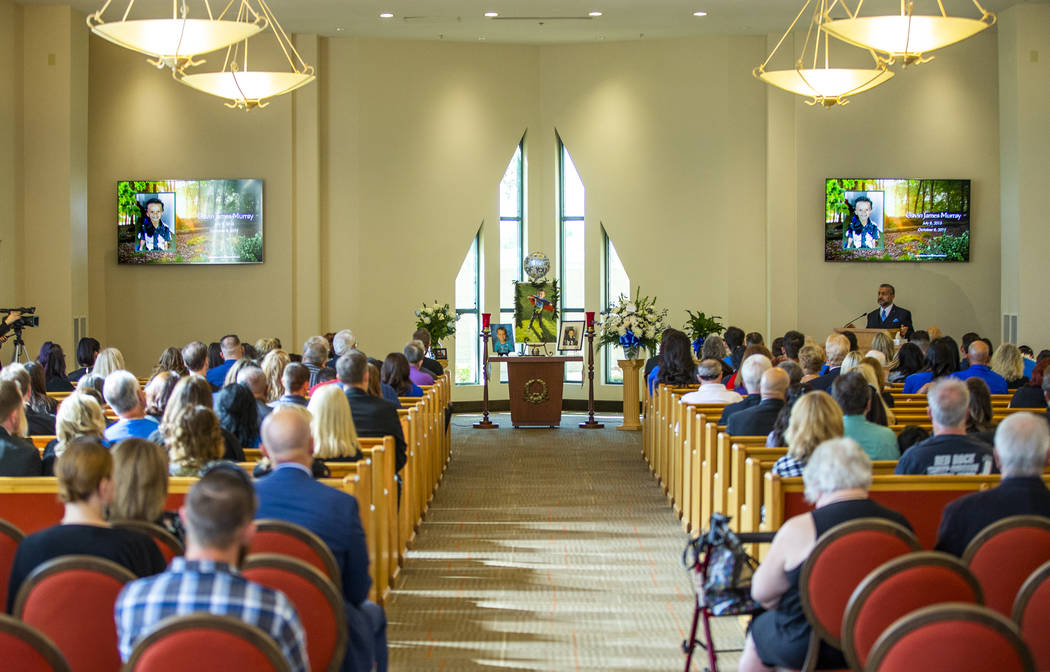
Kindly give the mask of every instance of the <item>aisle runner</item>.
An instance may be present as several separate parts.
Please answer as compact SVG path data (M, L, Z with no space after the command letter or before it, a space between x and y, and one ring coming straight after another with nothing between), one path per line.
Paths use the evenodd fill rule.
M614 431L617 419L608 418L606 430L578 430L579 415L565 415L561 430L511 430L506 414L496 414L501 430L471 430L475 415L453 418L453 459L388 610L391 670L680 670L684 660L678 648L690 624L693 595L689 577L679 566L685 536L640 455L640 433ZM720 626L739 645L739 631L734 621ZM724 670L735 668L735 656L719 659Z

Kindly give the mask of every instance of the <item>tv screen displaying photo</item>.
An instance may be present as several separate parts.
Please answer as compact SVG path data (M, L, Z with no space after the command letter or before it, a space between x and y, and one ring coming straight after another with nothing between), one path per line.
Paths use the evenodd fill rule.
M826 180L825 261L932 261L965 262L970 260L970 179L859 179L833 178Z
M118 211L117 234L118 264L244 264L263 263L263 182L259 179L118 181Z

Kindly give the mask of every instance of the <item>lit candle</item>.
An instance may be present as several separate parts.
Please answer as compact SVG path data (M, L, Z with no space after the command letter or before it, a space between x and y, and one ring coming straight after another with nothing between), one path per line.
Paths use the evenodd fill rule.
M588 327L589 327L594 325L594 320L595 312L589 311L585 313L586 315L586 323Z
M486 329L490 327L491 313L482 313L482 329Z

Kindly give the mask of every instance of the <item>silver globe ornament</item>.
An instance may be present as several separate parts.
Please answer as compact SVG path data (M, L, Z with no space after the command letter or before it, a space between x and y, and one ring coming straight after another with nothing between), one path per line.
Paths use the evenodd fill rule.
M540 252L533 252L524 259L523 265L523 269L526 275L534 282L538 282L542 280L550 270L550 260L546 255Z

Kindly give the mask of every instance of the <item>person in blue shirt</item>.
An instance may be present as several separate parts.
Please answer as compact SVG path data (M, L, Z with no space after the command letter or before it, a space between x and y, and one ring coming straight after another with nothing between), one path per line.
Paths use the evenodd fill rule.
M975 340L970 345L968 352L968 359L970 366L966 369L952 374L953 378L964 380L974 377L979 377L987 383L991 394L1008 394L1008 382L1001 376L990 369L988 365L990 354L989 346L983 340Z
M103 389L105 399L120 419L105 430L105 437L111 444L132 437L147 439L159 427L158 420L145 414L146 402L145 395L136 377L128 371L119 370L111 373L106 377Z
M238 336L234 334L230 334L223 337L220 341L221 354L224 360L222 364L208 369L206 375L208 382L212 384L214 388L221 388L224 384L225 378L227 373L234 363L244 355L244 351Z

